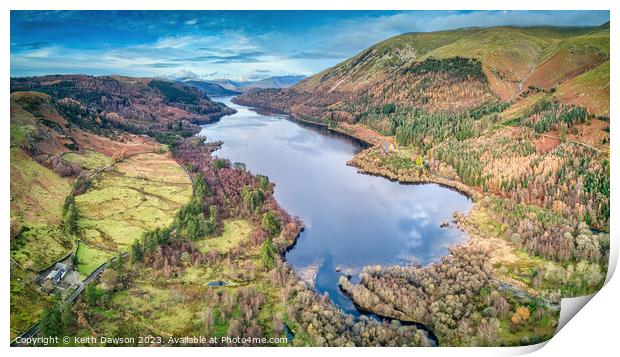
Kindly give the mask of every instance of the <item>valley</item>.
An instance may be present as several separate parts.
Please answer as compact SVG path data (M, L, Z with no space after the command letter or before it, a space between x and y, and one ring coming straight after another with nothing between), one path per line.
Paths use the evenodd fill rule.
M36 324L42 336L84 336L83 345L118 345L87 340L90 335L123 338L152 335L145 345L133 340L129 345L180 346L179 337L190 336L269 338L269 346L505 346L536 344L552 337L558 324L560 298L590 294L600 289L608 270L610 212L609 23L592 27L494 27L405 34L385 40L351 58L289 87L270 81L240 90L185 81L117 76L58 75L11 78L11 147L11 341ZM80 285L85 289L74 302L66 300ZM215 346L238 345L221 341L189 345ZM237 97L208 97L208 90Z
M65 297L77 283L109 259L128 249L130 244L145 231L169 224L179 207L185 204L191 195L191 182L184 170L172 159L166 148L152 139L117 129L119 124L106 121L95 109L73 99L64 97L59 101L41 92L14 92L11 96L11 314L12 338L36 323L56 304L54 294ZM73 255L73 266L79 274L72 283L55 286L38 273ZM52 82L51 87L58 88L58 82ZM140 120L140 114L136 114L136 120Z

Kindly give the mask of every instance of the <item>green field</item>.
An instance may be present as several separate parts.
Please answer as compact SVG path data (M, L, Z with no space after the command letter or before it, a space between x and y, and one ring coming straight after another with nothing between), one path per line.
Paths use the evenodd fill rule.
M132 334L163 336L187 336L196 335L219 336L228 335L229 325L232 320L242 320L245 313L239 301L249 294L262 295L260 307L256 313L258 323L262 330L273 335L274 317L286 322L286 308L280 296L281 292L271 284L266 271L261 268L260 246L244 246L242 253L229 261L211 262L204 264L194 265L189 261L183 261L181 270L175 269L173 274L167 277L159 270L155 270L147 266L127 266L129 282L125 283L126 288L114 291L101 303L95 308L89 308L86 313L93 329L99 333L121 336L129 330ZM221 236L209 239L209 247L218 249L221 253L239 246L252 228L251 222L243 220L227 220L225 224L225 231ZM228 284L222 287L208 286L209 282L224 281ZM207 314L211 314L212 320L210 327L206 327ZM89 335L87 330L78 330L76 335ZM203 241L189 243L201 245ZM292 326L299 330L298 326Z
M216 250L221 253L225 253L236 247L241 242L247 239L252 229L251 225L248 221L240 219L230 219L224 221L224 231L221 237L203 239L196 244L201 252L209 253L212 250Z
M161 154L151 154L139 154L114 165L112 170L103 172L93 179L91 188L85 193L76 197L76 205L79 215L78 224L81 237L86 243L92 243L113 250L124 250L146 230L167 226L171 223L178 209L190 199L192 187L189 177L176 162Z
M84 277L89 275L100 266L111 258L112 254L108 252L96 248L83 243L84 242L79 242L76 254L77 258L78 265L77 269L80 274Z
M104 168L113 164L114 160L109 157L92 150L85 150L85 152L81 154L71 152L62 154L62 158L66 160L80 165L81 168L90 171L95 171Z

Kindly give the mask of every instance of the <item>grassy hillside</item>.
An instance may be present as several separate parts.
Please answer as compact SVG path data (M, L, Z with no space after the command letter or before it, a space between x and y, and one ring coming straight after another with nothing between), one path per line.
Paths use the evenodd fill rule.
M78 165L83 169L89 171L96 171L112 165L115 162L112 158L96 151L87 149L82 153L68 152L63 154L62 157L65 160Z
M92 180L91 188L83 194L76 197L76 207L79 215L78 224L81 236L84 241L108 248L112 251L127 251L130 244L144 232L159 227L164 227L170 224L177 210L188 201L192 191L191 181L183 169L173 160L161 154L138 154L114 165L110 171L102 173Z
M206 253L215 250L221 253L226 253L237 246L242 242L248 239L252 229L251 224L244 220L228 220L224 222L224 228L223 233L218 239L210 239L202 241L197 244L198 248L201 252Z
M529 74L533 70L545 47L550 44L551 40L538 36L532 36L523 30L507 27L486 29L460 39L450 44L441 47L427 54L426 57L448 58L458 56L478 59L482 62L490 85L494 93L499 97L505 100L509 98L520 89L519 85Z
M610 112L610 63L609 60L600 64L588 71L559 84L556 94L558 98L567 103L584 106L596 113L603 116L609 116Z
M63 233L61 228L64 199L71 191L70 180L62 177L51 169L40 164L26 153L23 147L39 136L52 136L45 145L48 150L59 150L60 146L55 137L50 135L49 123L64 124L64 121L52 105L49 97L41 93L13 93L11 97L10 173L11 181L11 258L24 269L41 270L69 252L72 246L70 241Z
M46 269L62 258L73 252L77 254L76 269L83 278L112 256L117 249L127 248L127 244L145 230L170 223L179 207L185 204L191 194L191 182L184 170L162 150L162 146L150 139L119 131L112 126L103 125L95 110L80 103L62 98L58 100L44 92L17 92L11 93L10 132L10 189L11 227L10 242L11 272L11 338L31 327L53 304L55 292L67 293L56 289L49 292L44 280L38 279L39 272ZM91 245L76 240L91 237L91 227L101 222L78 215L77 229L70 228L67 199L77 194L78 213L108 214L104 223L105 229L112 230L108 236L111 247ZM122 196L133 193L137 201L134 208L128 210ZM126 236L121 226L135 224L137 229ZM131 215L131 219L117 221L113 213ZM89 206L88 202L94 195L102 201ZM125 239L126 244L117 247L115 242ZM93 187L84 195L80 195L89 185ZM96 172L112 166L112 171ZM112 199L112 206L102 205ZM93 195L93 190L103 191ZM113 212L101 210L106 207ZM85 202L85 208L78 206Z
M219 103L213 102L199 89L176 82L147 78L136 78L119 76L52 75L39 77L19 77L11 78L11 92L30 91L45 93L62 104L62 111L67 120L98 133L105 129L118 128L134 133L167 135L174 133L189 135L200 130L196 124L209 122L234 111Z
M11 276L10 292L11 296L11 338L28 328L37 321L51 304L51 298L39 292L32 282L38 271L44 269L70 252L72 248L72 240L66 236L61 226L64 197L70 192L71 187L68 181L52 171L42 166L29 157L19 148L11 147L11 235L10 242Z
M605 31L597 31L583 35L573 37L560 41L547 49L542 59L536 69L528 78L525 84L527 86L533 86L548 90L562 83L572 79L596 67L609 59L609 30ZM593 81L582 93L591 98L592 94L588 91L598 86ZM598 112L601 108L594 106L593 110ZM581 83L587 83L587 79Z
M88 276L100 266L107 261L113 256L110 252L90 246L82 242L79 242L76 252L77 270L80 274L84 278Z
M36 271L43 269L70 252L73 243L65 235L61 227L64 198L72 189L69 181L35 161L21 147L30 139L32 134L39 131L40 119L56 119L56 112L49 106L50 102L47 95L39 93L15 93L11 95L10 128L10 207L11 231L10 238L11 280L10 286L11 302L11 338L28 328L41 317L44 312L51 304L51 299L38 291L31 283L36 276Z
M302 81L289 90L273 91L253 91L238 98L239 103L268 106L318 118L327 116L338 121L346 120L372 107L391 103L422 108L434 111L471 109L487 102L512 100L531 86L546 90L554 89L591 70L609 59L609 28L601 27L509 27L481 28L425 33L414 33L397 36L374 45L351 58ZM411 77L409 69L433 59L451 60L459 57L474 59L481 63L484 79L473 87L471 81L451 77L440 77L424 78L423 74ZM595 115L603 115L607 110L597 103L602 101L596 89L601 83L593 82L587 76L580 81L580 86L570 86L575 93L558 97L572 103L578 103L573 97L580 96L579 102ZM426 90L434 94L416 98L411 93ZM453 86L453 90L441 91L444 86ZM480 100L469 100L468 96L473 98L483 96ZM453 103L452 108L440 103ZM429 104L429 97L434 103Z
M69 253L72 247L71 240L67 238L61 228L64 199L71 191L70 183L51 170L42 166L30 158L18 149L12 149L11 154L11 220L15 236L11 241L11 257L22 267L35 270L42 270L61 257Z
M325 70L298 83L294 88L300 91L314 91L351 90L365 82L381 79L389 72L416 61L420 57L435 49L453 42L466 35L478 32L477 30L465 30L463 31L449 31L430 33L410 33L394 37L381 42L365 50L359 54L331 68Z

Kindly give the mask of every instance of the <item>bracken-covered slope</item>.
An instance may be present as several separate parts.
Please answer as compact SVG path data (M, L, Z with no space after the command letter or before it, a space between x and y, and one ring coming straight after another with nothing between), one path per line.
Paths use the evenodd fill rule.
M530 87L548 90L559 90L558 98L570 104L581 104L595 115L609 115L603 98L609 91L599 73L605 68L598 68L609 60L609 28L606 24L598 27L515 27L475 28L427 33L410 33L394 37L374 45L351 58L302 81L290 89L248 92L236 100L243 104L272 107L302 115L352 120L354 116L370 108L392 103L434 111L470 109L489 102L513 100ZM593 70L598 72L587 74Z
M115 243L130 236L122 225L131 225L131 220L122 220L104 210L107 201L119 212L132 217L139 227L145 229L164 224L173 217L175 212L191 195L191 181L179 164L165 154L162 145L143 135L135 135L119 129L124 128L107 119L103 110L85 104L87 98L96 104L95 96L87 97L88 91L74 89L58 100L45 93L29 91L12 92L10 98L10 193L11 339L28 329L54 304L53 296L58 290L46 284L47 269L59 260L68 261L67 255L76 252L78 238L81 256L72 264L82 275L87 275L115 253L112 248L102 251L98 250L104 242L113 247ZM94 241L86 234L93 230L88 227L100 222L94 219L85 220L88 206L81 201L77 203L67 200L88 189L87 181L102 170L113 167L112 172L122 177L124 186L107 196L98 195L94 211L113 221L108 227L125 230L117 234L107 234L107 241ZM142 220L136 209L129 204L128 197L135 197L136 193L131 190L130 182L138 182L134 185L141 205L157 199L169 192L177 202L163 203L149 210ZM150 181L142 174L138 180L131 177L131 171L113 164L122 161L125 166L135 163L135 167L160 172L164 176ZM78 235L74 229L68 229L69 210L77 213L71 224L78 225L83 234ZM92 260L81 254L86 249L104 257ZM72 272L66 280L75 282L79 278ZM182 184L169 182L178 176L183 180ZM151 191L159 195L155 199L148 197ZM165 193L159 193L153 188L159 188ZM72 98L80 97L85 103ZM155 163L148 167L149 160ZM180 136L175 133L170 138Z
M35 91L45 93L58 100L67 99L77 101L86 106L96 109L101 115L110 121L123 126L127 129L132 128L142 131L165 131L172 125L181 126L188 123L187 128L194 131L199 129L191 124L200 124L215 120L234 111L222 104L211 101L203 92L196 88L169 81L149 78L136 78L117 76L107 76L97 77L82 75L53 75L51 76L11 78L11 92L20 91Z
M335 130L375 144L347 162L362 172L382 176L404 183L437 183L449 185L469 194L475 203L463 220L455 213L456 223L468 233L468 246L462 251L452 248L449 260L426 266L424 272L415 267L365 267L356 284L343 275L338 282L342 291L364 310L408 321L423 321L446 345L507 345L539 343L555 330L556 318L538 304L520 304L513 313L502 313L508 299L483 287L485 278L526 289L538 302L588 294L599 289L604 279L609 250L608 235L591 230L608 231L610 218L609 103L609 30L607 26L586 28L504 27L403 35L381 42L348 60L307 79L290 89L253 91L236 98L237 103L286 111L299 119L321 123ZM570 267L561 282L553 283L543 271L557 264ZM588 280L574 284L577 270L587 271ZM528 322L525 330L518 327L521 311ZM478 242L486 247L481 251L471 250ZM491 262L491 268L477 262ZM554 293L545 292L552 285Z

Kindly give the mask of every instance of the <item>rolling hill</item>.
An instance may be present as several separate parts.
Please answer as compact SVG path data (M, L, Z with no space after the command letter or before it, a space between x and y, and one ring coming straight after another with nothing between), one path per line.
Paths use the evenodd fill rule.
M224 115L234 113L232 109L212 101L199 89L172 81L148 78L135 78L119 76L107 76L97 77L82 75L54 75L50 76L11 78L11 92L22 91L35 91L47 94L57 100L77 101L96 110L97 114L114 125L121 126L133 132L168 132L171 126L181 126L195 133L199 129L197 124L206 123L217 119Z
M531 87L549 91L558 91L557 98L568 104L580 104L596 115L610 115L604 97L609 95L600 72L605 69L604 63L609 60L609 25L605 24L597 27L521 27L468 28L458 30L424 33L408 33L388 39L368 48L350 59L303 80L290 88L277 91L250 91L237 99L239 103L272 107L307 116L351 119L356 115L371 108L393 103L398 105L421 108L433 111L472 109L488 102L513 100ZM469 71L478 65L482 73ZM458 61L462 57L469 61Z
M210 97L225 96L236 95L242 93L240 91L228 89L216 83L211 82L207 81L192 80L188 81L181 82L184 84L190 86L195 87L199 89L206 95Z
M168 147L155 141L154 136L163 143L172 143L183 137L192 135L200 130L199 123L215 120L234 111L210 100L199 90L185 85L157 79L72 75L19 78L11 78L10 115L10 181L11 339L34 325L55 303L52 293L63 292L64 287L50 287L44 279L47 269L59 261L70 261L78 273L71 271L69 281L79 281L145 231L167 224L191 195L192 185L185 168L172 158ZM71 261L70 253L77 257Z
M135 155L149 155L157 159L156 166L148 169L160 171L169 182L170 177L179 177L184 180L182 186L165 182L158 178L150 187L144 179L136 180L123 172L117 180L123 185L107 198L113 201L110 205L118 216L125 214L141 218L136 209L132 210L123 199L139 192L140 203L153 199L145 189L160 194L157 190L170 192L181 187L184 192L173 192L177 201L187 200L191 192L191 182L179 164L164 153L165 147L146 136L130 134L106 119L103 112L69 97L58 99L42 92L26 91L14 91L10 97L10 213L11 303L11 339L26 330L39 320L55 301L43 279L48 268L58 261L66 261L68 256L76 251L78 238L82 247L112 256L114 251L101 251L95 246L85 246L88 236L77 237L76 231L70 231L67 212L73 207L80 230L85 231L84 215L88 211L70 200L89 189L88 180L104 171L121 172L117 164ZM82 270L84 266L98 267L104 261L82 258L73 264L87 275L93 270ZM181 201L157 217L151 210L146 217L158 222L173 216ZM149 164L146 159L125 162L134 169ZM104 206L99 194L93 211L100 215ZM127 237L125 232L105 236L117 240ZM74 96L86 96L86 92L75 92ZM136 192L128 188L133 179ZM113 216L110 209L105 215Z
M275 76L266 78L259 80L254 81L242 82L238 83L240 88L245 90L255 88L286 88L291 86L306 78L306 76L300 75L291 75L289 76Z
M222 87L225 89L236 92L242 92L258 88L262 89L275 88L286 88L294 85L306 78L306 76L300 75L290 75L288 76L275 76L264 78L259 80L241 81L235 81L228 79L220 79L200 81L202 83L211 83Z
M234 81L227 79L208 80L188 79L177 79L178 82L188 86L194 87L199 89L206 95L210 97L227 96L237 95L252 89L285 88L292 86L307 77L304 76L275 76L253 81Z

